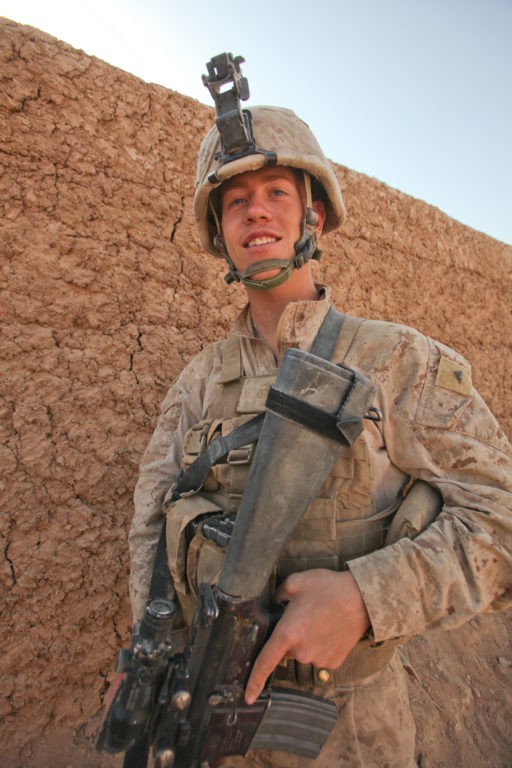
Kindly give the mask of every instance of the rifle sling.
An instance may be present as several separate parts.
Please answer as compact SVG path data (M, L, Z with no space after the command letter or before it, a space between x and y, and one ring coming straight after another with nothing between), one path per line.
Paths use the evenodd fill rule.
M258 439L265 414L263 411L237 428L224 437L220 436L212 440L204 452L198 456L178 478L173 491L172 500L176 500L183 496L197 493L201 488L211 468L222 460L230 451L252 443Z
M224 437L219 437L211 441L205 452L198 457L178 478L173 490L172 500L176 500L185 494L192 494L199 491L211 467L218 463L230 451L257 440L263 423L265 411L254 417ZM310 352L322 358L330 360L334 351L345 316L334 308L330 307L315 338ZM166 520L164 516L156 551L149 593L149 601L158 597L168 595L171 581L167 563L166 530ZM337 440L341 439L339 430L335 436L332 425L325 424L326 436L333 436ZM298 409L294 408L289 417L301 423L297 416ZM309 418L318 419L318 411Z
M313 342L310 353L327 360L331 360L334 352L345 316L333 307L331 305Z

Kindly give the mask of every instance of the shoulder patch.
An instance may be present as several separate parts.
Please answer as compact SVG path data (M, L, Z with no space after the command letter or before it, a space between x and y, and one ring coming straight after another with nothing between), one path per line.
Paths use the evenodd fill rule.
M440 360L435 383L437 386L466 396L470 395L472 390L471 369L467 366L461 364L452 360L447 357L441 357Z

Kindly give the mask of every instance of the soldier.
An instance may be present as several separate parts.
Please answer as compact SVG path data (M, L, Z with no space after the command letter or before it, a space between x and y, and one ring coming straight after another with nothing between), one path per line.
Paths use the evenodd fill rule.
M245 692L249 704L255 700L272 670L287 684L335 700L339 713L337 725L315 762L284 753L262 751L224 761L227 766L390 766L414 767L414 728L397 644L432 628L454 628L481 612L505 607L512 574L512 450L489 410L472 387L470 366L459 354L412 329L385 322L345 317L331 359L365 374L377 388L374 403L381 420L366 420L363 435L344 453L283 551L276 570L276 600L287 607L256 661ZM225 434L263 408L263 393L273 379L285 349L292 347L309 350L330 306L329 287L315 284L310 260L318 257L317 239L343 224L345 209L336 176L307 125L288 110L256 106L249 111L251 142L231 154L222 148L217 126L204 138L198 158L194 212L204 250L227 261L230 278L242 282L249 301L229 337L204 349L187 366L164 398L159 420L143 459L135 495L135 513L130 536L132 600L135 618L140 618L147 597L153 554L161 523L163 501L181 467L191 462L217 434ZM252 458L249 448L212 469L202 490L200 506L185 515L170 505L169 563L186 627L194 607L198 582L215 579L219 568L219 548L196 526L191 540L189 524L212 509L235 513Z

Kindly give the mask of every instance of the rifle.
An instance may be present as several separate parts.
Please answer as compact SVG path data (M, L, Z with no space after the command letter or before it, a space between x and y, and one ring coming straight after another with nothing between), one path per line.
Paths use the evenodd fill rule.
M131 648L120 652L117 669L123 674L106 709L96 748L110 752L126 751L124 768L145 768L152 745L155 768L209 768L225 755L245 755L249 748L283 750L314 759L336 722L337 710L333 703L296 690L272 688L270 679L259 698L251 707L245 704L244 691L253 663L279 617L262 602L262 597L282 547L332 469L344 446L352 444L361 432L374 390L367 378L341 365L335 365L311 353L289 348L284 355L275 384L270 388L258 443L217 585L201 584L197 606L183 653L174 653L169 639L176 608L172 601L159 596L148 603L142 623L135 628Z

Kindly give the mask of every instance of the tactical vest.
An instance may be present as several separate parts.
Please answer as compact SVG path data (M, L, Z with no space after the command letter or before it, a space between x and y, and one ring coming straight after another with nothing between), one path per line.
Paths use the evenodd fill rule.
M373 474L364 430L354 444L344 449L332 472L326 479L319 495L309 507L284 548L276 566L273 588L291 573L316 568L342 570L346 561L384 547L389 526L403 499L402 494L388 508L377 509L373 494ZM190 622L197 596L198 585L204 581L214 583L218 578L224 554L222 542L218 543L205 533L205 526L211 518L229 520L235 515L244 490L255 446L248 445L230 452L224 462L212 468L201 492L173 503L167 508L167 542L169 566L186 622ZM276 373L254 377L243 369L240 336L231 336L223 344L218 396L208 405L201 421L187 432L184 442L184 466L190 465L216 435L226 435L238 426L264 410L268 388L274 382ZM371 674L389 660L395 648L391 647L368 665L366 651L361 661L361 642L351 655L357 657L352 665L346 663L334 682L342 684ZM342 361L359 322L349 318L355 325L344 329L333 356L335 362ZM317 685L309 665L298 665L303 669L303 684ZM428 521L439 512L437 500L428 509ZM297 473L301 473L301 466L297 464Z
M285 547L277 565L276 576L279 582L292 572L314 568L341 569L348 560L383 546L388 526L400 500L384 510L377 510L372 493L373 479L367 444L363 433L352 446L345 448L332 473L325 481L320 495L310 506ZM184 466L190 464L217 434L227 434L243 422L264 410L268 389L275 379L275 373L261 376L249 375L243 368L240 336L231 336L223 344L218 396L208 405L201 422L189 429L184 442ZM252 458L254 444L230 452L225 462L213 468L202 490L202 499L197 517L205 519L207 501L226 515L236 513L244 489ZM180 587L195 589L197 578L186 568L193 584L184 585L184 574L177 573L178 564L171 561L173 577ZM183 525L184 519L177 525L171 519L176 512L171 509L168 514L169 526L174 533ZM197 566L199 560L196 542L191 556ZM337 348L335 352L336 362L344 357L343 350ZM190 524L188 517L195 515L190 508L184 516ZM183 552L179 562L183 569ZM296 472L302 472L299 463Z

